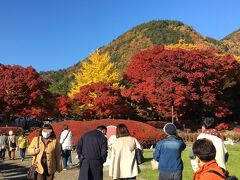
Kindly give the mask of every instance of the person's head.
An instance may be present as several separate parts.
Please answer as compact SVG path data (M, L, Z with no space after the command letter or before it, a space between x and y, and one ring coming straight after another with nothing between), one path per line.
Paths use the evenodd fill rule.
M216 154L216 150L212 142L209 140L205 138L201 139L198 139L198 140L194 142L193 147L192 149L195 156L197 162L200 167L204 164L210 161L215 159Z
M105 136L107 132L107 127L103 125L101 125L97 127L97 130L101 131Z
M163 127L163 131L168 135L176 135L177 133L176 126L172 123L168 123L164 125L166 126Z
M130 136L129 130L128 129L126 125L124 124L119 124L118 126L117 124L116 132L116 136L117 138L121 137Z
M25 136L25 132L23 131L22 130L20 134L23 136Z
M44 124L42 127L39 135L46 139L51 138L51 139L55 139L56 137L55 133L51 125L49 124Z
M13 135L14 134L12 130L9 131L9 136Z
M209 129L211 129L215 127L215 121L213 117L206 117L204 118L203 119L202 126L202 130Z
M63 130L68 130L68 126L69 125L65 124L64 123Z

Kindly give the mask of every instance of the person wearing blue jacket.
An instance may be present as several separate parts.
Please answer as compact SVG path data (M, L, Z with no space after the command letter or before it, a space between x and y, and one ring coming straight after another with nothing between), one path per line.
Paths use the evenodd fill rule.
M157 142L154 153L154 159L159 162L158 168L159 172L159 180L182 180L183 163L182 160L181 155L182 151L186 148L186 145L182 139L182 138L178 137L176 127L173 123L168 123L164 126L163 130L166 134L167 136L163 139Z

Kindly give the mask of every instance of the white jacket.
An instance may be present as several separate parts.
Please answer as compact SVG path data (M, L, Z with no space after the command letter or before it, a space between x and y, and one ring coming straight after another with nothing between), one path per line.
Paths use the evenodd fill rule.
M213 142L214 147L215 145L216 151L216 156L215 158L218 165L222 168L226 169L225 154L226 156L227 151L223 141L218 137L213 135L202 133L197 137L197 139L201 139L205 138Z
M139 143L136 138L129 136L125 137L120 137L116 139L112 145L111 159L111 163L109 169L109 176L110 176L114 179L125 178L129 178L137 176L140 172L140 169L137 164L135 156L135 149L137 148L141 149L141 147Z
M73 142L72 132L68 130L64 130L64 132L63 130L60 136L60 144L62 144L62 149L65 150L72 150L72 146Z

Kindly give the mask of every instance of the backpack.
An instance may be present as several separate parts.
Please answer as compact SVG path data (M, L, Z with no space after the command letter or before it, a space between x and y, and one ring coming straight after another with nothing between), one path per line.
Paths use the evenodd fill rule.
M237 180L239 179L235 176L229 176L228 171L224 170L223 171L225 175L226 176L224 176L218 172L214 170L208 170L207 172L213 173L221 177L226 180Z

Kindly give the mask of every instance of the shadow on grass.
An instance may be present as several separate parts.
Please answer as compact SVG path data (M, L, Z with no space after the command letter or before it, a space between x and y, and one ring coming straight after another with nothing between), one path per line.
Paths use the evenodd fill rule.
M0 173L1 177L0 179L3 179L1 178L8 180L26 180L27 178L27 168L24 166L19 165L12 163L8 163L0 162Z
M146 157L148 158L144 158L145 162L150 162L153 158L154 157L150 158L152 157Z

